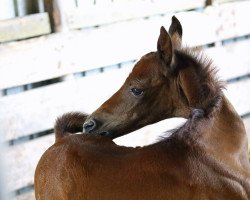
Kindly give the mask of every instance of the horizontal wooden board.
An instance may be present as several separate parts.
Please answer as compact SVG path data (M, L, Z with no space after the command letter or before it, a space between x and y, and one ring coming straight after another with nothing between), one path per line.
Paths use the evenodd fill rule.
M250 112L250 103L249 99L250 95L250 80L248 77L248 79L237 82L230 84L227 86L225 91L224 92L227 97L234 107L239 114L242 115L246 114Z
M218 47L208 48L203 51L208 55L208 57L212 59L215 66L219 71L218 72L219 77L223 79L224 80L232 79L233 78L242 76L246 74L250 74L250 58L249 54L250 50L250 40L246 40L244 41L240 41L235 43L231 43Z
M250 1L236 1L234 2L224 3L224 4L212 6L205 9L205 13L211 17L212 18L214 18L214 22L216 25L216 35L218 38L218 40L223 39L238 37L245 35L249 35L250 33L250 26L247 25L246 19L250 18L249 8L250 10Z
M5 140L17 138L21 136L46 130L51 128L56 117L64 112L76 110L90 113L115 92L122 84L130 71L128 67L123 69L107 72L97 75L90 76L79 79L63 82L32 90L15 95L8 96L0 98L0 119L1 123L0 130ZM249 93L250 79L249 79L228 85L228 89L226 92L240 114L243 114L250 111Z
M0 98L0 119L1 123L0 130L5 140L20 137L20 136L46 130L51 128L57 116L64 113L64 112L76 110L80 111L91 112L106 99L110 96L120 87L127 76L128 72L124 72L121 68L121 71L119 70L108 72L98 75L75 80L68 81L32 90L15 95L8 96Z
M137 1L125 2L119 2L119 1L107 4L98 4L90 6L82 7L79 8L70 12L66 13L67 18L67 22L69 26L69 28L74 29L94 26L113 23L122 21L127 20L133 20L139 18L148 17L165 14L171 12L177 12L184 10L189 10L204 7L206 1L202 0L197 0L175 1L141 1Z
M200 7L202 7L205 5L205 1L183 1L145 2L140 1L137 3L133 2L129 3L113 3L106 7L102 5L90 6L86 8L85 12L83 12L83 8L67 13L67 22L72 29L78 28L89 27L99 25L107 24L117 22L124 20L129 20L143 17L147 17L161 14L165 14L169 12L173 12ZM245 19L250 17L249 11L250 7L250 1L238 1L236 2L230 2L222 4L209 7L205 9L205 14L214 19L213 22L216 27L216 32L217 40L228 38L237 37L250 33L250 27L246 25ZM203 28L211 27L211 25L204 22L202 26L199 26L201 32L205 29ZM196 22L203 19L198 17L195 21L191 20L193 25L196 26Z
M8 191L14 191L21 188L26 186L31 185L34 183L34 176L35 168L41 156L46 149L54 143L54 135L50 135L34 140L33 140L22 145L17 145L9 149L6 154L6 169L8 169L6 174L7 184Z
M7 182L8 187L14 190L28 185L33 184L33 179L36 165L41 156L46 149L54 143L54 135L48 135L50 136L45 136L35 140L33 140L24 144L15 146L10 149L6 154L7 158L14 158L12 159L8 159L7 166L8 166L7 177L8 181ZM163 122L157 124L150 127L143 128L143 129L138 131L119 139L116 139L116 143L120 145L129 146L141 146L149 144L159 139L159 133L174 127L173 124L177 125L183 123L185 120L177 120L173 119L171 120L166 120ZM244 122L246 126L249 126L249 119L245 119ZM248 135L250 135L249 130L248 128ZM31 194L27 194L28 196Z
M143 55L151 51L155 51L160 28L163 25L169 26L171 18L171 16L162 16L145 20L145 19L119 23L104 27L88 29L61 34L54 34L25 41L11 43L11 44L0 45L0 89L36 82L53 78L67 74L115 64L140 58ZM185 31L184 38L184 44L188 43L192 46L213 42L215 39L215 28L212 21L208 17L197 12L178 13L178 16L182 22ZM198 34L199 27L204 23L209 24L209 28L203 30ZM190 21L196 22L197 27L190 28ZM204 21L198 21L201 17ZM5 77L12 77L6 79ZM14 71L17 73L12 73Z
M0 89L41 81L61 76L67 74L119 63L130 60L137 59L144 54L148 52L156 49L156 43L160 26L162 25L169 26L171 15L166 16L160 16L151 18L147 20L136 20L114 24L94 29L87 29L64 34L56 34L31 40L7 44L0 45ZM213 42L224 37L218 35L220 31L215 21L224 24L223 20L218 17L217 8L212 7L211 9L208 8L205 13L193 12L178 13L177 16L183 24L184 34L184 43L193 46L200 45ZM247 28L250 26L245 26L244 22L239 16L239 21L233 23L236 24L240 23L240 26ZM248 8L249 2L239 2L240 7ZM224 28L224 32L235 30L229 26ZM243 10L241 16L247 17L249 12ZM230 9L239 6L229 6ZM190 21L192 21L192 28L190 28ZM244 30L241 35L247 34ZM234 34L231 36L240 36ZM249 44L244 46L248 48ZM227 21L231 21L228 17ZM4 77L12 77L7 79ZM14 71L17 73L12 73Z
M42 35L47 34L51 32L48 14L46 13L40 13L38 14L34 14L16 18L5 20L0 21L0 43L15 40L23 39Z
M245 0L218 0L213 2L220 4L231 2L242 1L243 1Z
M140 58L145 53L156 50L156 43L159 33L159 29L162 24L170 24L170 16L168 17L158 17L148 20L139 20L131 22L124 22L100 28L82 31L78 31L62 34L54 34L26 41L16 42L9 44L4 44L0 46L0 89L36 82L62 76L68 74L124 62ZM184 33L183 43L193 46L212 42L216 40L214 23L210 18L197 12L179 13L178 16L183 23ZM249 40L245 42L235 43L225 50L222 48L211 50L213 52L212 56L221 58L230 56L230 59L234 59L238 62L242 62L242 65L238 65L238 72L245 71L246 67L244 61L248 62L249 56L245 54L249 51ZM196 26L190 29L190 21L196 22ZM236 53L241 54L241 59L231 56ZM233 69L235 62L227 62ZM210 25L206 28L201 28L204 23ZM198 21L201 17L203 21Z

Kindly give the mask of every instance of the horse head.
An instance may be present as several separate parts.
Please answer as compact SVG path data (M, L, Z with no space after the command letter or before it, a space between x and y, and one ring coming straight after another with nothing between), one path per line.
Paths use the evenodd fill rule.
M206 59L197 58L193 50L182 47L182 25L174 15L168 33L164 27L161 27L157 45L157 51L146 54L136 63L133 69L120 89L87 118L83 126L85 132L103 135L113 138L118 137L145 126L167 118L178 117L182 117L187 118L194 108L202 109L208 111L214 95L218 89L214 83L213 76L211 74L213 70L210 69L211 62Z

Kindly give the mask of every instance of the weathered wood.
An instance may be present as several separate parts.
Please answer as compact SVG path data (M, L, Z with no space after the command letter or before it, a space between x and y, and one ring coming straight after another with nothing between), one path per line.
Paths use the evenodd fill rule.
M40 38L35 45L32 43L17 47L10 45L5 46L5 48L0 48L1 55L0 60L0 89L6 88L10 87L53 78L76 72L95 68L99 66L111 65L117 63L135 59L146 53L146 45L133 45L130 50L130 45L126 45L126 42L119 45L119 39L112 39L116 41L108 46L107 37L96 37L96 43L91 44L91 42L95 37L83 37L84 34L72 34L61 37L54 37L45 41ZM220 47L206 49L206 51L215 62L215 64L220 68L220 76L224 79L232 78L246 73L250 73L250 60L248 53L250 50L250 41L249 40L241 42L234 43ZM18 70L19 66L22 66L22 71L13 74L12 72ZM93 47L93 49L89 49L88 45ZM13 77L10 79L5 79L5 77ZM98 59L93 58L98 54ZM143 44L143 40L140 40L141 44ZM117 54L114 56L113 51ZM59 42L65 40L67 42ZM74 51L74 49L78 49L78 51ZM27 56L31 54L31 58ZM83 60L83 55L86 55ZM87 46L83 45L84 42Z
M160 27L163 22L169 25L171 17L162 17L149 20L135 20L131 22L125 22L105 27L90 30L78 31L62 34L55 34L25 41L0 46L0 51L1 55L0 60L0 88L6 88L53 78L71 73L95 68L97 67L110 65L140 58L143 54L156 49L156 43ZM199 27L189 29L185 32L184 41L188 41L192 45L202 44L213 41L215 33L210 30L215 30L210 25L205 34L198 38L193 36L197 34ZM193 12L179 15L184 22L184 26L188 27L189 21L186 19L194 20L202 16L198 13ZM14 74L10 71L16 71L22 65L22 71ZM11 77L13 78L7 80L1 77Z
M0 45L0 89L36 82L62 76L68 74L95 68L102 66L106 66L137 59L147 52L155 50L157 38L159 33L159 29L163 22L170 23L170 17L161 17L156 19L146 20L139 20L131 22L125 22L109 26L96 29L82 31L78 31L62 34L56 34L10 44ZM208 18L199 13L194 12L184 13L179 15L187 31L184 34L184 43L188 43L192 46L205 44L216 40L215 35L215 28L206 25L203 29L201 34L198 33L203 22L197 20L203 16L206 24L214 23ZM246 44L241 43L236 43L228 50L234 52L234 48L238 51L245 51L241 54L245 55L249 51L250 45ZM198 25L191 28L189 22L196 20ZM227 55L220 55L220 52L225 52L225 50L219 50L214 56L224 57ZM238 59L237 62L242 62L250 57L248 55L246 58ZM245 68L246 64L242 63L239 67ZM17 69L19 73L11 73ZM12 77L10 80L3 77ZM234 59L229 52L230 58ZM22 66L22 71L18 69Z
M232 104L235 108L237 112L241 115L245 114L250 112L250 103L249 99L250 95L250 89L249 91L250 85L250 79L248 78L249 79L239 81L234 83L230 84L226 87L225 94L231 102Z
M250 18L250 1L236 1L234 2L221 4L221 5L213 7L208 7L205 11L209 16L214 17L214 23L218 24L217 25L217 29L216 32L218 39L218 40L231 38L235 37L239 37L245 35L249 35L250 33L250 27L245 20Z
M5 42L9 41L22 39L41 35L47 34L51 32L47 13L39 13L41 14L36 14L30 15L23 17L6 20L0 21L0 42Z
M120 21L129 20L139 18L147 17L169 13L170 12L186 10L202 7L205 5L205 1L195 0L189 0L185 1L174 1L164 2L160 1L152 2L137 1L125 2L120 2L118 1L108 5L109 6L103 6L102 3L98 4L98 3L94 6L88 6L84 13L82 8L67 13L67 20L70 28L73 29L88 27L112 23Z
M129 73L128 68L103 73L95 76L83 77L85 78L60 83L25 92L20 94L3 97L0 100L0 119L1 123L0 130L5 140L8 140L22 136L46 130L52 128L54 120L57 116L65 112L74 110L83 111L90 113L100 105L120 87ZM249 99L250 93L249 86L250 88L250 79L227 85L229 89L225 91L240 114L244 114L250 111L250 103Z
M76 110L80 111L91 112L95 109L116 91L122 84L128 74L129 73L122 69L112 72L108 72L98 75L60 83L25 92L20 94L3 97L0 100L0 122L1 120L0 132L3 136L4 141L29 134L46 130L52 128L54 121L58 115L68 111L72 111Z
M233 78L242 76L246 74L250 74L250 58L249 54L250 50L250 40L240 41L242 42L231 43L223 46L211 48L207 48L204 52L208 55L208 57L212 59L214 64L217 68L219 70L218 74L221 79L226 80L231 79Z
M75 29L79 28L97 26L105 24L108 24L120 21L129 20L139 18L148 17L161 14L165 14L172 11L178 11L197 7L201 7L205 5L205 1L177 1L169 3L164 2L143 2L141 1L136 3L127 3L123 4L115 2L109 6L104 8L102 5L90 6L83 13L82 9L78 9L67 13L67 21L71 29ZM211 24L216 27L215 33L218 40L241 36L245 35L250 34L250 26L247 26L245 19L250 18L250 13L248 12L250 8L250 1L236 1L238 2L233 2L222 4L219 6L210 6L204 11L209 18L213 18L213 23L208 23L204 22L202 16L197 18L196 19L194 23L193 19L188 21L192 21L194 25L199 27L199 33L203 31L206 26L211 28ZM202 22L202 27L195 23L197 21Z
M53 144L54 140L54 135L49 135L26 143L21 145L17 145L9 149L9 150L6 154L7 165L7 169L8 169L6 174L8 191L12 192L13 191L20 188L33 184L33 179L36 165L38 162L41 156L46 149Z
M67 31L69 30L67 21L66 20L66 14L68 10L73 10L71 9L75 8L75 2L72 0L66 0L68 1L62 0L45 0L45 11L49 13L50 20L52 27L53 32L62 32Z

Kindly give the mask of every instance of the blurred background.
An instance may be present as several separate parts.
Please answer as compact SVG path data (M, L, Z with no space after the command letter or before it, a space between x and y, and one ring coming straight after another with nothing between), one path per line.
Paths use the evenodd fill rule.
M218 75L228 84L225 93L243 119L248 133L250 134L250 17L250 1L216 0L207 1L203 0L68 0L0 0L0 146L0 199L30 200L34 199L33 182L34 170L41 155L54 142L53 125L56 117L68 111L82 111L91 113L116 91L120 87L131 70L135 62L142 56L151 51L155 51L160 28L163 24L168 29L172 15L176 15L183 25L183 43L192 47L199 46L211 57L218 68ZM169 119L147 127L115 140L116 144L128 146L141 146L149 144L157 140L165 131L173 128L183 123L185 119Z

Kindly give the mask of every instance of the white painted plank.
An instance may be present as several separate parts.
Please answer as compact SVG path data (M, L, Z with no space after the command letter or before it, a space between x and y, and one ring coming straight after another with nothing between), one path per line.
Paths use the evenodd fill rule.
M54 34L47 37L43 37L26 41L8 44L0 46L0 89L21 85L53 78L75 72L77 72L102 66L110 65L139 58L146 53L156 49L156 43L159 32L160 25L169 26L171 15L162 17L160 16L145 20L135 20L127 22L123 22L95 29L89 29L82 31L77 31L66 34ZM192 46L200 45L213 42L218 40L218 26L217 22L223 23L218 16L212 13L186 12L188 13L178 13L177 16L183 24L184 34L184 44L188 44ZM7 79L4 77L12 77ZM228 31L232 30L229 27ZM12 73L14 71L17 73Z
M153 16L170 12L178 11L200 7L204 6L205 1L153 1L150 2L146 1L134 1L132 2L118 3L114 2L112 5L106 6L101 5L91 6L83 12L82 8L71 12L73 13L67 13L68 17L68 23L71 29L80 28L108 24L121 21ZM189 23L192 22L194 28L199 27L199 31L197 31L203 35L202 32L209 34L205 31L211 31L212 27L216 26L215 35L216 33L217 40L225 39L234 37L238 37L243 35L250 34L250 26L247 26L245 19L250 18L250 13L248 12L250 8L250 1L238 1L218 5L218 3L205 9L204 14L212 20L212 24L207 22L203 20L203 17L198 17L192 20L188 19ZM195 22L199 21L203 24L199 26Z
M237 112L241 115L245 114L250 112L250 103L249 99L250 95L250 80L248 77L248 79L237 82L230 84L226 87L225 94L228 98L229 100L235 108Z
M130 22L124 22L96 29L91 29L62 34L56 34L26 41L8 44L0 46L0 89L53 78L74 72L82 71L99 67L110 65L140 58L143 55L151 51L155 51L160 28L163 25L169 27L171 16L163 17L156 17L149 20L137 20ZM185 29L184 42L193 46L213 42L215 39L214 29L212 23L207 17L196 12L190 12L177 15L183 23ZM190 27L189 20L195 20L203 17L205 23L212 24L203 34L197 34L197 29ZM202 21L196 23L198 28L203 24ZM4 77L12 77L7 79ZM12 73L14 71L17 73Z
M109 72L94 76L91 76L76 80L68 81L28 91L20 94L0 98L0 119L1 123L0 132L3 133L4 140L8 140L32 133L46 130L51 128L56 117L64 112L76 110L90 113L109 97L121 86L128 74L128 71L121 70L123 69ZM250 111L250 104L249 100L250 92L250 79L249 79L228 85L228 89L226 93L235 106L239 113L243 114Z
M250 26L249 26L247 21L245 20L250 18L250 1L234 1L236 2L224 3L226 4L217 5L206 8L205 13L213 18L214 18L214 22L217 26L216 35L217 33L218 40L230 38L237 37L250 34Z
M178 0L179 1L133 1L119 2L109 3L100 1L99 0L95 6L88 6L84 11L83 8L77 9L71 12L67 13L68 23L70 28L74 29L99 25L108 24L121 21L153 16L173 12L192 9L202 7L206 4L204 0L190 0L182 1Z
M249 54L250 50L250 41L249 39L247 40L233 43L227 44L223 46L211 48L206 49L205 52L213 61L215 66L219 69L218 74L223 80L226 80L242 76L246 74L250 74L250 58Z
M57 116L69 111L84 111L90 113L94 110L117 90L122 84L129 72L127 72L122 69L116 71L104 73L100 75L92 76L76 80L68 81L36 89L15 95L0 98L0 122L1 120L0 132L3 136L3 139L6 140L37 132L46 130L52 128L54 122Z
M41 14L36 14L30 15L23 17L21 17L5 20L0 21L0 42L4 42L21 39L47 34L51 32L50 28L49 19L47 13L39 13ZM3 48L5 47L0 47Z
M6 161L7 169L8 169L6 173L7 185L8 191L12 192L13 191L20 188L30 185L34 183L34 176L35 168L41 156L49 146L51 146L54 142L54 135L48 135L50 136L45 136L35 140L33 140L24 144L14 146L9 149L6 154Z

